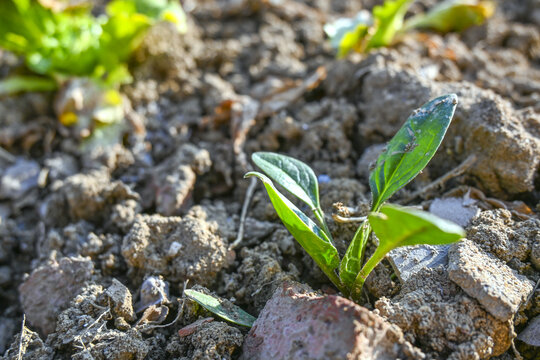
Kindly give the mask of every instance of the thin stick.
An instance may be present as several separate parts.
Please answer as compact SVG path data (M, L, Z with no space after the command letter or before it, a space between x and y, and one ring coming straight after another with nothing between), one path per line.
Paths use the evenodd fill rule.
M333 217L334 221L341 223L354 223L361 222L365 221L367 217L366 216L356 217L344 217L340 215L336 214L332 214L332 219Z
M424 193L432 190L442 185L446 182L452 178L459 176L465 172L469 168L473 165L476 160L476 155L472 154L460 164L455 168L440 177L429 184L414 192L402 201L405 203L407 203L413 200L417 197Z
M23 319L21 329L21 333L19 341L18 357L17 358L18 360L22 360L22 343L25 332L25 325L26 317L24 313L23 315Z
M254 193L257 183L256 178L251 178L251 181L246 191L246 195L244 201L241 213L240 222L237 237L233 243L229 246L229 250L236 248L241 243L243 239L245 226L245 222L247 217L247 213Z

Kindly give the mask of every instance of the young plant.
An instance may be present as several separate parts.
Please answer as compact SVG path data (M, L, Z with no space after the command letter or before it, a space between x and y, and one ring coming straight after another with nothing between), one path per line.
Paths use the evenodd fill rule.
M322 210L320 206L318 184L315 174L309 166L299 160L283 155L265 152L259 152L252 155L253 162L270 177L258 172L248 172L245 177L257 176L263 183L278 215L286 227L338 289L346 296L359 300L364 282L369 274L388 252L398 247L422 244L438 245L456 242L466 235L460 226L423 211L385 203L392 195L416 177L425 167L434 155L440 145L450 123L457 105L457 95L450 94L432 100L413 112L402 127L388 143L386 148L378 158L370 175L369 181L373 199L370 214L360 225L342 259L335 247ZM318 224L313 221L275 188L272 179L311 208ZM365 248L373 230L377 236L379 243L375 251L368 261L364 263Z
M390 46L398 35L418 28L434 30L444 33L452 31L461 31L471 26L482 24L484 20L493 15L495 7L493 1L467 0L446 0L431 9L427 12L416 15L405 21L405 14L414 0L386 0L383 5L375 6L371 14L364 10L351 19L339 19L332 23L326 24L324 29L328 36L333 47L337 49L337 56L340 58L346 55L352 50L366 53L375 48Z

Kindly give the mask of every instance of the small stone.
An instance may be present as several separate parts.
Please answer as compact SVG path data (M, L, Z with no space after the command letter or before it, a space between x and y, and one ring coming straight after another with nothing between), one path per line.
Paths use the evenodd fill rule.
M515 273L504 263L490 254L486 253L472 241L465 239L452 245L449 252L449 263L448 270L450 279L458 285L470 296L478 300L489 313L498 319L504 321L511 319L518 310L522 302L526 300L533 289L534 284L525 277Z
M381 317L345 298L333 295L327 296L317 295L304 285L292 282L286 282L277 289L260 314L244 341L242 359L344 359L424 359L424 354L404 339L403 334L399 328L388 323Z
M0 179L0 198L13 199L17 199L21 197L30 190L38 187L38 179L41 168L37 162L22 159L18 159L13 165L7 168Z
M211 322L215 319L211 317L206 318L200 319L186 326L179 330L178 329L178 334L181 338L182 337L188 336L196 332L196 331L201 325L205 323Z
M126 320L131 322L131 321L135 320L135 314L133 310L132 301L132 296L128 288L121 283L117 280L113 278L112 285L108 287L106 291L104 292L104 296L110 304L113 314Z
M124 331L128 330L130 327L129 323L122 317L116 317L114 321L115 328L119 330Z
M435 199L430 205L429 212L442 218L453 222L463 227L468 226L471 220L480 213L480 209L475 205L470 203L470 199L460 198L445 198L443 199Z
M137 308L137 312L140 312L153 305L168 304L169 302L169 287L168 283L164 281L161 277L154 276L150 276L143 281L140 290L140 302Z
M525 329L518 335L517 339L524 342L529 345L537 347L540 347L540 314L533 319L529 323Z

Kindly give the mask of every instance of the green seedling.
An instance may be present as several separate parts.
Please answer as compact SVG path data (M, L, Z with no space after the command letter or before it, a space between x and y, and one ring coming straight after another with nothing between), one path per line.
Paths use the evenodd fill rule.
M341 58L353 50L359 52L368 52L373 49L392 45L398 36L408 31L416 29L428 29L444 33L452 31L461 31L471 26L482 24L484 20L492 16L495 8L493 1L467 0L446 0L431 9L426 13L422 13L414 16L404 21L406 13L414 0L386 0L384 4L373 8L372 14L366 11L359 12L353 19L339 19L332 23L326 24L324 29L330 39L330 43L337 51L337 56Z
M63 2L55 1L19 0L1 0L0 5L0 47L23 57L27 68L34 74L21 76L13 76L0 82L0 95L23 91L49 90L57 88L67 80L74 77L88 78L111 89L132 80L127 67L127 62L132 52L140 43L149 27L158 21L169 21L175 23L178 30L183 33L186 29L185 15L178 1L168 0L114 0L108 3L105 14L96 17L91 12L91 7L88 2L80 2L80 6L70 7Z
M288 230L339 290L345 295L359 301L365 280L378 263L392 250L398 247L422 244L438 245L456 242L465 236L465 232L460 226L423 211L385 203L393 194L411 181L424 169L439 147L450 123L457 105L457 95L451 94L433 99L414 112L389 142L371 170L369 180L372 197L371 212L358 228L344 256L340 258L325 220L324 214L320 206L318 184L315 173L308 165L296 159L275 153L257 152L252 155L252 160L267 175L257 172L248 172L245 177L255 176L261 180L278 215ZM273 181L295 196L310 208L317 222L313 221L288 199L274 186ZM372 231L376 234L379 242L375 251L368 261L364 263L365 250Z
M229 304L225 306L222 302L222 300L202 292L191 289L185 289L184 294L189 298L196 302L207 310L217 315L226 320L241 326L251 327L255 321L257 319L237 306Z

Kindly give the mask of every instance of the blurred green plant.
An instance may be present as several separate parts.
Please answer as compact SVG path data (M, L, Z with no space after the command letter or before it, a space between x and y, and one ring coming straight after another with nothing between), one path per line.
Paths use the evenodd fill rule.
M87 77L104 86L111 87L130 82L131 78L127 66L127 62L132 52L141 42L148 28L157 21L164 20L174 22L181 33L186 31L185 15L178 2L166 0L113 0L106 6L106 14L97 17L92 15L90 6L85 2L74 7L54 6L60 1L14 0L2 0L0 4L0 47L23 57L29 70L42 76L14 76L0 82L0 94L31 90L50 90L54 85L58 86L71 77Z
M384 4L373 8L372 14L364 10L351 19L342 18L325 25L324 29L329 38L332 45L337 51L338 58L345 56L351 51L366 53L373 49L390 45L395 42L397 36L413 29L428 29L438 31L443 33L453 31L461 31L471 26L482 24L485 20L493 15L495 8L494 2L490 0L446 0L432 8L428 12L416 15L404 21L405 14L414 0L386 0Z
M370 214L363 221L356 232L345 254L341 260L325 220L320 204L317 178L311 168L299 160L280 154L264 152L253 153L252 161L268 176L258 172L248 172L245 177L255 176L261 180L278 215L288 230L326 275L343 294L359 301L364 282L369 274L388 252L398 247L422 244L438 245L456 242L466 235L460 226L423 211L394 205L384 204L393 194L415 178L425 167L434 155L440 145L450 123L457 105L457 95L451 94L430 101L414 112L390 141L375 163L370 173L369 181L373 199ZM313 212L318 223L314 222L277 189L270 178L307 205ZM373 228L379 243L373 255L364 263L365 250Z
M0 48L10 51L22 57L28 70L0 80L0 96L29 91L49 91L58 90L54 106L57 117L63 125L72 127L73 134L78 138L89 140L81 146L84 150L103 145L111 145L120 141L124 127L123 123L126 107L126 100L118 90L120 85L133 81L127 63L133 52L141 43L148 29L159 21L172 22L180 33L186 33L186 18L178 0L112 0L107 4L104 15L93 16L91 4L86 0L0 0Z

